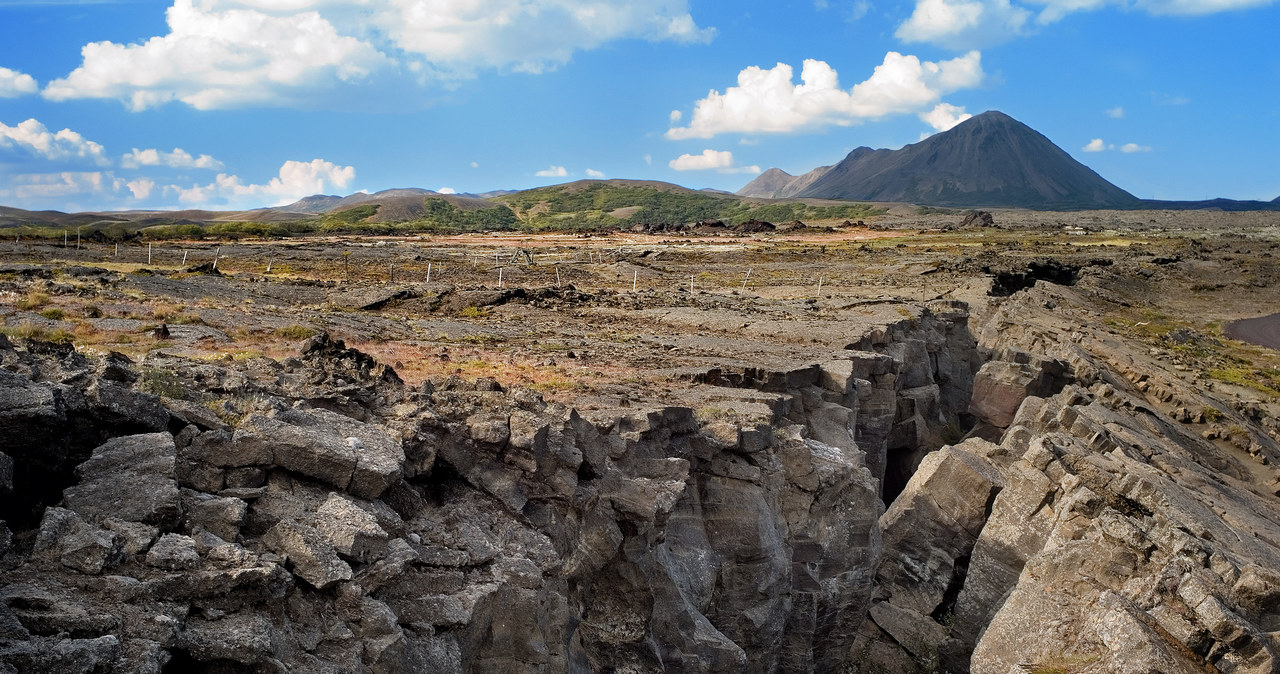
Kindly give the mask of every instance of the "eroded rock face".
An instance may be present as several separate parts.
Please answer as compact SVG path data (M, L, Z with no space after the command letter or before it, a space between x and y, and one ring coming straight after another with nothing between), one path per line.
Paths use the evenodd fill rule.
M143 397L104 409L102 377L130 396L129 363L94 364L66 353L46 355L0 346L0 421L20 437L45 437L60 453L46 465L66 476L36 521L14 526L0 589L0 662L19 671L502 671L1013 671L1070 666L1092 671L1274 671L1280 627L1280 515L1274 494L1227 448L1169 413L1210 405L1179 382L1139 378L1125 344L1066 330L1055 314L1078 302L1071 288L1035 288L988 308L975 340L963 305L941 301L812 361L709 368L664 406L577 410L546 402L530 391L454 379L412 391L389 368L326 338L309 341L302 358L226 366L156 356L193 389L255 402L216 417L208 405ZM110 437L62 438L67 419L93 421L136 412L138 420ZM14 490L32 462L43 461L37 442L13 448ZM1256 429L1256 414L1221 405L1231 422ZM1257 432L1255 456L1280 458L1280 446Z
M259 402L232 425L190 402L175 401L167 417L135 403L143 427L165 417L173 431L115 437L87 453L56 507L46 508L37 544L6 577L38 589L5 602L17 611L16 644L48 635L28 607L59 607L59 626L106 614L127 601L119 620L74 626L74 635L115 638L113 649L96 649L109 671L170 661L213 667L326 667L344 671L831 670L841 667L867 613L881 549L882 481L888 449L934 441L930 424L963 411L952 406L973 378L972 339L948 355L947 327L964 321L930 316L919 340L905 324L879 334L862 347L795 370L762 370L730 387L703 387L691 406L595 411L588 415L486 383L445 382L434 392L407 391L392 371L325 338L308 343L301 360L236 370L169 359L162 364L214 391L252 391ZM53 429L66 414L55 401L83 394L16 379L11 384L16 424ZM117 387L133 381L127 362L100 367Z

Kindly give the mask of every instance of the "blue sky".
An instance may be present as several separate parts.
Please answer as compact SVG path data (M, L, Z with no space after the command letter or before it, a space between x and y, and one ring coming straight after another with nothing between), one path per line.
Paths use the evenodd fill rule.
M30 209L245 208L280 205L307 195L413 187L462 192L517 189L594 177L659 179L697 188L737 189L771 165L795 174L838 161L855 146L899 148L987 109L1001 110L1033 127L1109 180L1140 197L1166 199L1273 199L1280 195L1280 4L1270 0L827 0L708 2L677 0L211 0L142 1L0 0L0 204Z

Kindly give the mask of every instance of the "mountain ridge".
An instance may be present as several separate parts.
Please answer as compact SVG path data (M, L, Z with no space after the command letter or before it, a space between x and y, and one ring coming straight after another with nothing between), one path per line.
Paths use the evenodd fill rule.
M987 111L940 133L897 150L857 147L838 163L799 176L766 194L786 172L770 170L738 191L739 195L905 202L952 207L1023 207L1041 210L1138 207L1142 200L1110 183L1071 156L1034 129L999 111Z

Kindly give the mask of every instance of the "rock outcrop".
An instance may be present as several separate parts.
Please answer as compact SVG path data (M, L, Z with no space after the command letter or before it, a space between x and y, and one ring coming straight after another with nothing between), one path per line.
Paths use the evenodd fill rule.
M138 394L134 365L0 342L0 427L8 439L0 472L5 519L0 611L0 662L7 671L816 671L1275 671L1280 644L1280 511L1272 469L1280 455L1263 410L1216 401L1181 379L1141 373L1140 354L1108 332L1059 319L1088 303L1076 289L1038 286L992 302L974 323L963 303L934 302L901 320L852 336L846 348L812 361L704 368L666 405L572 410L527 390L453 377L411 389L388 367L323 335L306 343L299 358L219 363L152 354L145 366L173 373L190 400ZM1176 411L1209 407L1251 438L1249 454L1180 420Z

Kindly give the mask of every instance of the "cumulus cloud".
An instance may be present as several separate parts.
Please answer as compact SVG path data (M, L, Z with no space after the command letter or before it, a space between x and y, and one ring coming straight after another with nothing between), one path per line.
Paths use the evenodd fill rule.
M450 187L442 187L435 191L440 194L449 195L456 194L456 190Z
M178 100L200 110L250 105L289 105L342 82L357 81L392 62L369 43L344 35L315 11L278 16L244 9L217 11L187 0L179 0L166 12L170 33L136 44L124 45L103 41L82 47L83 64L64 78L49 82L42 95L56 101L78 98L117 98L136 111Z
M699 155L684 154L669 162L669 167L677 171L717 169L730 167L733 162L732 151L718 151L710 149L706 149Z
M172 168L195 168L213 170L220 170L224 168L223 163L206 154L195 157L181 148L176 148L171 152L162 152L155 149L140 150L134 147L131 152L122 156L121 166L125 168L138 168L144 166L164 166Z
M937 103L942 95L962 89L978 86L984 78L980 54L975 51L947 61L923 62L914 56L888 52L869 78L846 91L840 87L836 71L826 62L810 59L804 61L800 84L794 84L792 66L780 62L771 70L753 66L739 72L737 86L726 89L723 93L714 90L696 104L689 126L670 128L665 135L668 139L709 138L722 133L787 133L834 124L844 126L871 119L920 111Z
M1116 119L1120 119L1125 116L1125 112L1122 106L1118 106L1107 110L1106 113L1109 117Z
M1114 145L1108 145L1100 138L1093 139L1082 148L1083 151L1091 153L1100 152L1114 148Z
M606 173L593 169L589 168L585 170L585 173L588 177L598 179L602 179L606 177Z
M535 172L535 176L542 177L568 177L567 167L551 165L546 169Z
M622 38L639 38L657 41L704 42L713 38L715 29L699 28L689 13L685 0L428 0L397 0L369 5L358 1L345 3L366 9L368 23L383 32L398 49L420 58L437 70L465 75L479 68L510 68L517 71L542 72L567 62L574 52Z
M135 180L127 182L126 185L131 192L134 198L138 200L143 200L148 199L156 185L155 181L148 178L140 178Z
M454 81L487 69L541 72L567 62L574 53L620 39L637 38L657 41L702 42L712 39L714 29L699 27L689 13L686 0L397 0L373 3L362 0L176 0L167 12L168 33L131 45L102 41L83 46L81 67L45 85L44 94L48 99L111 98L122 100L135 111L177 100L200 110L249 106L340 106L344 99L333 90L395 82L378 91L399 91L414 85Z
M81 134L65 128L57 132L51 132L41 123L33 118L11 127L0 122L0 148L15 149L23 151L40 158L57 161L68 161L106 166L110 164L102 145L84 138Z
M1030 13L1027 9L1014 6L1007 0L918 0L912 15L898 27L895 36L907 43L930 43L954 49L970 49L998 44L1024 33Z
M1120 151L1124 153L1134 153L1149 152L1153 149L1149 146L1145 146L1134 143L1126 143L1120 147Z
M965 111L964 108L945 103L940 103L931 110L918 115L920 119L931 126L938 132L944 132L973 116Z
M179 201L189 206L223 204L254 206L287 204L306 196L324 192L330 188L341 189L346 187L355 179L355 168L350 166L339 166L323 159L313 159L310 163L292 160L284 162L277 175L265 184L246 184L238 176L219 173L212 183L187 187L169 185L164 188L165 195L175 195Z
M700 155L683 154L667 163L669 167L678 171L701 170L715 170L720 173L760 173L759 166L734 167L733 153L729 151L719 151L706 148Z
M36 80L27 74L0 66L0 98L11 98L38 92L39 87Z

